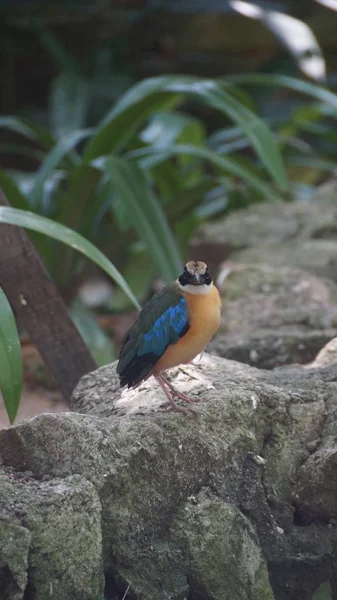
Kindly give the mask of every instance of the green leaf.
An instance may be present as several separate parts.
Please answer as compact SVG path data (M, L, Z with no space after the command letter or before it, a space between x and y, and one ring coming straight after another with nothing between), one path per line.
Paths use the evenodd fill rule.
M167 205L166 212L168 220L175 229L178 224L188 216L191 216L195 215L195 211L203 202L206 196L214 187L218 182L218 177L204 176L199 179L199 181L188 186L180 189L174 203L172 202ZM185 236L185 241L189 241L187 232ZM182 228L180 228L180 240L182 233Z
M49 130L35 123L32 123L26 119L17 119L19 118L8 116L10 117L0 117L0 128L3 127L20 134L26 137L35 143L40 144L44 151L52 151L55 145L57 140L49 131ZM77 164L79 158L73 150L63 158L68 169ZM37 157L38 150L32 148L31 152L31 156Z
M145 129L140 134L140 139L148 145L154 145L158 147L164 148L171 145L178 140L198 144L202 143L205 136L204 128L199 120L182 113L177 112L159 111L153 115Z
M89 143L84 155L84 160L88 162L100 156L110 154L120 149L128 143L136 133L142 123L151 115L156 111L173 108L182 100L180 95L171 96L165 93L159 92L153 97L148 97L146 93L143 97L137 98L129 97L130 90L121 99L127 98L125 103L120 100L114 108L107 115L99 126L95 134Z
M150 119L147 125L140 133L140 139L146 144L164 148L168 145L172 145L177 139L191 118L187 115L177 112L157 111Z
M262 74L243 74L241 75L233 75L227 76L225 82L232 82L239 85L270 86L284 87L305 95L307 95L331 105L337 110L337 95L324 87L314 84L310 82L287 76L282 75ZM330 116L337 117L337 112Z
M152 113L160 108L171 98L177 103L182 95L199 101L220 111L239 125L245 133L258 154L264 165L282 190L287 190L285 169L275 136L262 120L242 104L224 89L225 85L220 82L189 76L171 76L166 76L150 78L137 84L123 96L103 121L97 132L91 139L84 156L85 161L89 161L103 155L110 154L118 149L129 140L144 119Z
M12 207L24 210L28 210L31 208L27 198L20 190L15 181L4 171L0 169L0 187L10 202ZM41 242L41 238L33 232L30 232L29 237L32 242L41 256L44 258L45 245Z
M139 310L140 307L136 298L135 298L126 282L120 273L116 268L92 243L76 232L64 226L49 219L27 211L0 206L0 222L10 224L29 229L42 233L66 244L81 253L96 264L111 277L130 299L134 306Z
M76 147L79 142L90 135L91 131L90 129L84 129L72 133L63 137L53 148L45 158L40 168L36 174L35 183L33 188L30 194L30 198L33 206L38 206L41 198L42 190L45 181L50 177L54 170L68 153Z
M23 372L20 343L15 320L11 307L2 289L0 287L0 312L1 316L0 323L0 388L10 423L13 423L19 407L23 383Z
M51 128L56 137L60 138L84 127L89 105L89 89L87 81L77 73L69 70L60 73L52 82L49 106L50 110Z
M176 141L177 144L190 144L196 146L200 146L204 144L206 136L205 128L199 120L190 118L185 127L183 128ZM194 156L183 154L179 156L179 161L184 170L184 181L185 185L190 185L193 183L197 183L202 175L202 170L203 168L200 164L200 162L195 160Z
M113 186L122 201L128 208L130 222L138 233L149 253L154 263L166 282L171 283L181 271L182 265L177 246L158 200L155 196L142 170L135 164L118 157L112 157L106 160L105 168Z
M182 204L182 197L187 186L187 183L182 174L170 160L168 160L152 166L149 170L154 183L165 203L176 203ZM142 163L143 168L147 167ZM199 182L201 178L199 177Z
M4 171L0 168L0 186L7 197L10 198L10 201L13 207L25 210L29 210L30 206L28 201L24 195L20 190L13 179Z
M70 70L74 72L79 71L79 65L76 59L67 51L65 47L52 32L49 31L46 25L46 21L36 16L30 18L30 26L36 31L39 36L41 43L45 48L49 54L54 60L58 67L64 70Z
M336 163L331 161L323 160L316 158L312 158L300 156L295 157L290 157L288 160L289 165L291 165L327 171L332 173L336 173Z
M181 154L188 154L209 162L221 170L240 178L267 199L279 199L280 197L273 189L261 179L253 174L251 171L241 165L232 158L220 156L213 151L202 146L184 145L175 145L170 148L165 149L162 153L157 149L147 148L128 153L128 158L136 158L141 159L141 157L155 154L157 162L160 162L160 158L165 161L169 156L173 156Z
M144 251L138 251L134 250L131 252L126 265L123 270L123 275L128 282L132 291L141 303L146 300L146 297L150 289L153 276L153 265L150 256ZM116 290L106 304L107 309L117 312L124 311L130 309L130 302L120 290Z
M70 315L81 335L84 341L88 347L96 362L100 366L113 362L117 357L115 346L111 338L109 338L97 322L92 311L88 308L78 299L77 299L71 304Z
M14 154L36 159L38 162L42 162L44 158L45 154L43 151L35 149L30 146L16 143L9 143L3 142L5 143L0 143L0 153L7 154Z
M164 149L171 146L175 143L199 145L203 144L205 140L205 129L201 121L193 117L177 112L160 111L151 118L148 125L140 134L140 139L148 145L155 146L160 149ZM195 166L195 159L188 155L180 155L179 160L180 166L184 168L184 185L197 181L200 176L200 166ZM172 165L170 165L177 179L178 173L178 169ZM158 184L160 185L160 179L157 179ZM194 167L190 168L188 172L186 167Z
M96 206L96 215L99 210L98 204L100 200L105 201L105 198L97 198L97 187L101 177L101 172L89 165L81 165L73 169L70 183L67 191L60 199L57 210L53 216L56 220L78 231L87 237L91 235L92 215L92 209ZM54 256L54 265L53 272L58 283L66 286L74 275L74 270L77 265L77 261L70 247L60 248L60 254Z
M9 116L4 117L0 117L0 127L8 129L14 132L22 135L35 142L38 142L44 149L49 150L52 148L55 142L55 139L46 128L40 126L25 119L19 119L15 117Z
M322 583L319 587L315 592L311 600L332 600L332 592L331 587L329 581L325 581L327 582Z

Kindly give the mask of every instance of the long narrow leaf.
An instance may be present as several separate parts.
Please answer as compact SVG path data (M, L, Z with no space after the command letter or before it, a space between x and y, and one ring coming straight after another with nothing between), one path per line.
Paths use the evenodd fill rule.
M51 135L48 129L24 119L20 119L16 117L8 116L0 117L0 128L4 128L20 134L26 137L31 140L39 143L44 149L48 150L52 148L55 142L55 138Z
M0 222L18 226L36 231L42 233L66 244L81 253L96 264L111 277L130 299L135 307L139 309L139 305L137 301L126 282L120 273L115 267L92 243L76 232L68 228L45 217L40 216L30 212L6 207L0 207Z
M89 165L81 164L73 170L70 183L66 194L62 194L53 218L69 227L77 230L86 237L90 237L92 234L91 226L93 222L92 215L92 210L96 204L96 215L100 209L97 203L97 186L101 176L101 172ZM54 259L50 264L54 264L53 272L57 282L62 285L67 285L73 276L78 261L69 247L65 247L60 250L58 257L54 255Z
M326 581L321 584L320 584L319 588L315 591L311 599L312 600L333 600L332 591L331 586L329 581Z
M114 109L108 113L98 128L95 134L90 141L84 155L84 158L87 162L96 158L119 150L126 145L137 132L142 123L151 115L157 111L170 109L176 106L181 100L181 94L171 95L157 90L157 93L152 96L147 96L147 94L140 95L127 100L126 106L119 100ZM125 95L128 96L129 92Z
M56 138L50 133L48 129L41 126L26 119L18 118L10 116L0 117L0 128L4 128L20 134L37 143L42 147L44 151L52 151L52 150L57 142ZM70 167L76 165L78 160L76 153L72 151L64 157L66 165ZM32 156L37 157L38 150L32 149Z
M20 190L15 182L7 172L1 169L0 170L0 186L4 192L7 197L11 199L11 203L13 207L25 210L29 210L31 208L28 201L25 196Z
M337 109L337 95L324 87L302 80L292 77L282 75L264 74L246 74L226 76L224 83L233 82L234 84L245 85L256 85L284 87L305 95L307 95L330 105ZM330 115L337 117L337 113Z
M77 72L66 70L60 73L52 82L50 99L49 104L51 125L53 133L59 138L63 136L84 128L90 99L88 82Z
M326 160L322 160L318 158L314 158L302 156L298 156L294 157L290 157L287 162L291 165L326 171L336 174L337 170L337 166L335 162L330 161Z
M209 161L210 163L224 171L236 176L243 180L260 194L267 199L278 199L281 197L270 186L257 177L250 171L231 158L222 156L207 148L201 146L185 145L177 144L166 149L162 153L157 149L147 148L131 152L127 155L131 158L145 159L149 156L153 155L158 164L161 160L165 160L171 156L185 154L194 156L203 160Z
M96 362L100 366L113 362L116 358L116 349L113 341L98 324L92 311L77 298L71 304L70 315Z
M8 199L10 197L11 207L24 210L30 210L31 208L27 199L25 195L21 191L17 185L10 175L1 169L0 170L0 187L3 191ZM41 238L34 232L30 232L29 236L35 247L41 256L45 257L45 251L46 247Z
M0 287L0 312L1 316L0 321L0 388L3 398L5 406L10 421L12 424L16 416L20 401L23 383L23 372L21 350L15 319L10 305L2 289Z
M3 142L5 143L0 143L0 153L6 154L10 154L21 155L27 157L35 159L39 162L43 161L45 154L43 151L34 149L30 146L16 143L9 143Z
M150 78L136 85L124 95L105 118L90 142L86 151L84 158L89 161L103 155L110 154L119 148L135 131L135 126L155 109L171 97L177 100L182 96L197 100L220 111L239 125L250 140L265 167L283 191L287 189L286 175L282 158L275 136L263 121L231 95L222 83L197 77L176 75Z
M33 206L38 206L42 191L43 186L45 182L66 155L76 147L78 143L88 136L91 132L90 128L82 130L76 131L62 138L53 148L49 154L44 160L36 176L34 187L31 192L30 196Z
M116 191L124 204L127 205L130 221L142 240L161 274L168 283L175 279L181 270L182 264L176 244L164 214L148 183L141 169L135 164L118 157L111 157L106 162L106 170Z

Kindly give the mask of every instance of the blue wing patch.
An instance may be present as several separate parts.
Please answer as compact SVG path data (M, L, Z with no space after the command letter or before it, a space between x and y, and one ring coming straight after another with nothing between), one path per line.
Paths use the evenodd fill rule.
M162 355L169 344L173 344L177 342L181 333L186 326L188 321L188 312L186 300L182 297L180 301L175 305L168 308L157 320L149 331L143 335L143 339L140 345L137 353L139 356L152 353L158 356Z

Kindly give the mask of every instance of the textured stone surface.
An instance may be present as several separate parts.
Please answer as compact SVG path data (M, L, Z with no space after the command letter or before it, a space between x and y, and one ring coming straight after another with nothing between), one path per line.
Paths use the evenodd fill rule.
M323 347L315 358L313 362L307 365L306 364L307 368L322 368L328 366L332 364L337 363L337 337L334 337Z
M129 585L130 598L152 600L172 599L210 600L233 597L234 581L240 590L240 599L308 600L323 582L329 581L333 592L337 595L335 554L337 550L336 509L337 483L334 475L333 438L336 427L336 368L335 364L310 369L294 366L267 371L205 354L196 364L172 370L172 380L181 389L201 398L192 417L164 412L159 408L164 399L154 381L150 380L133 392L122 391L116 386L115 366L103 367L82 379L73 395L72 409L83 413L47 414L28 420L0 433L0 454L5 465L13 470L15 480L7 482L4 506L12 505L8 516L30 531L34 552L28 564L29 580L41 586L40 597L30 587L31 599L39 599L44 591L41 573L47 569L48 581L68 566L79 586L87 556L81 549L95 547L95 567L86 564L86 583L99 580L98 496L101 508L102 548L108 598L121 598ZM58 551L69 543L69 529L73 537L64 563ZM29 470L31 480L22 484L19 473ZM88 529L94 536L94 542L88 538Z
M31 535L28 529L16 524L5 517L0 517L0 582L2 582L0 596L4 600L22 600L27 583L28 563L28 553L31 539Z
M101 600L103 593L103 577L100 505L97 494L93 485L78 475L47 481L36 481L31 473L24 475L8 471L0 471L0 531L5 538L0 547L0 586L5 595L0 598L11 600L22 598L25 589L29 598L36 600Z
M234 212L222 219L206 224L200 228L191 244L190 254L194 255L196 250L212 268L216 269L221 261L233 256L241 250L238 260L245 262L269 262L266 258L269 251L271 264L285 264L306 267L311 271L311 263L314 272L325 275L332 272L336 262L336 253L337 213L335 200L337 187L336 181L332 181L320 187L311 202L298 202L288 203L279 201L253 205L247 209ZM329 270L329 258L333 263ZM303 243L311 241L302 249ZM249 255L252 248L253 254Z
M247 363L262 368L271 368L285 364L296 363L307 363L313 359L321 348L333 337L337 335L337 286L331 281L313 275L298 268L283 266L276 268L269 265L257 264L226 263L223 268L228 274L221 287L223 300L222 323L218 333L208 347L209 351L217 355ZM222 278L222 270L218 277Z
M261 263L271 265L277 268L281 266L294 266L306 270L310 273L337 281L337 241L334 239L302 239L300 238L286 243L274 244L267 246L261 245L257 245L247 249L233 253L230 258L240 263L257 264Z
M197 254L212 263L231 255L220 275L224 303L223 322L218 335L209 347L211 352L252 364L257 368L208 354L189 365L172 370L170 376L179 389L201 399L189 416L163 412L164 396L152 378L134 391L120 390L114 365L108 365L81 379L71 399L72 413L46 414L25 421L0 432L0 457L3 463L0 479L0 565L0 589L9 600L103 600L103 574L107 599L155 600L312 600L318 589L331 589L331 598L337 597L337 438L337 303L336 271L337 259L335 192L329 188L312 205L278 203L256 206L209 226ZM275 368L293 362L308 363Z
M294 363L306 364L312 361L324 345L337 335L337 240L336 180L320 187L312 202L275 202L253 205L247 209L234 212L225 218L205 225L199 231L192 245L210 264L217 276L218 285L222 288L223 302L222 325L208 348L211 353L267 369Z
M256 534L249 520L236 508L230 504L219 501L217 497L213 498L201 493L197 498L193 497L190 501L183 506L173 521L171 532L174 541L181 546L188 565L188 578L192 596L196 599L209 598L213 600L232 600L236 598L243 600L254 597L263 600L273 600L274 596L271 591L267 568L258 541ZM232 551L225 554L222 550L226 547Z

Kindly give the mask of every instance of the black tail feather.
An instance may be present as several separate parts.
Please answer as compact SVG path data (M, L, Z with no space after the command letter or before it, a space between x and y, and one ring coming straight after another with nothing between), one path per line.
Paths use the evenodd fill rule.
M127 385L129 388L134 387L138 385L150 376L152 369L154 365L158 360L158 356L152 353L140 356L136 355L123 369L119 374L120 380L120 386L123 387Z

